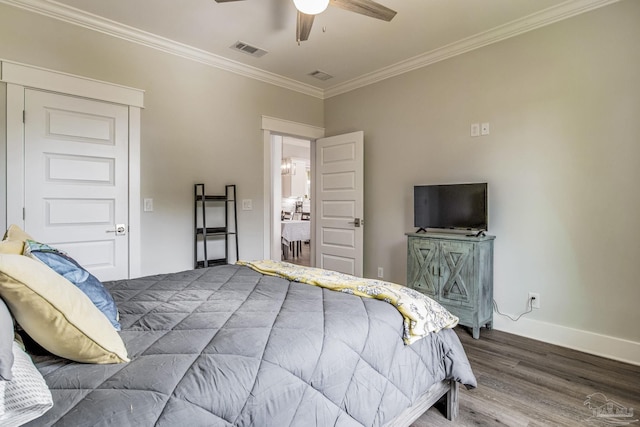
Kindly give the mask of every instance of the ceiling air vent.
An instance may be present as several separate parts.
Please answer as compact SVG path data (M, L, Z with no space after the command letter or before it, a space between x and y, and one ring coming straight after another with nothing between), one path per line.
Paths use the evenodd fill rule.
M268 52L264 50L240 41L235 42L230 48L244 53L254 57L258 58L266 54Z
M311 76L317 79L324 81L331 79L333 76L325 72L318 70L317 70L310 73L308 74Z

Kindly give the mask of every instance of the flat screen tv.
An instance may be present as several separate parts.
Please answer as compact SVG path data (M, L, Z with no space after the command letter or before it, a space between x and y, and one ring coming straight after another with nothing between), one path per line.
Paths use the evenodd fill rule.
M448 229L481 230L488 230L487 183L470 183L468 184L431 185L422 185L414 186L414 225L424 232L427 228Z

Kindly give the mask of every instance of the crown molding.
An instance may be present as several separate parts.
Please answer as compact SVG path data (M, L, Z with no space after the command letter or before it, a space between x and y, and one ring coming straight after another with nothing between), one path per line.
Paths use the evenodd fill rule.
M0 0L0 2L9 5L95 31L167 53L267 83L323 99L323 90L313 86L228 59L218 55L147 32L59 3L52 0Z
M210 66L317 98L326 99L402 74L442 61L447 59L572 17L593 10L615 3L621 0L570 0L487 31L472 36L345 82L323 89L250 66L150 33L50 0L0 0L0 3L6 4L115 37Z
M389 78L415 70L482 47L555 23L586 12L615 3L621 0L569 0L560 4L492 29L411 58L326 89L323 94L325 99L345 93Z

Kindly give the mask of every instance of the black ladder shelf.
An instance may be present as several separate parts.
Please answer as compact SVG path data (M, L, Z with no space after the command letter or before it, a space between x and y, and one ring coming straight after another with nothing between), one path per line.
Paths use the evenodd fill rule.
M205 185L201 183L194 186L194 268L200 268L228 264L229 262L230 243L235 242L235 258L239 261L236 198L236 185L225 185L225 195L207 195L205 191ZM212 240L224 241L224 257L210 258L208 244ZM216 218L216 227L207 226L207 213L213 209L224 206L224 218ZM200 241L203 246L199 257L198 245Z

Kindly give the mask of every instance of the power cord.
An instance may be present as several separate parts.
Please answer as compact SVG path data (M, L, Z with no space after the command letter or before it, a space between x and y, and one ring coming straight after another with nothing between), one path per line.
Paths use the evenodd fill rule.
M533 311L533 302L535 298L536 297L531 297L527 299L528 310L522 313L514 319L514 318L507 314L500 312L496 301L495 300L494 298L493 302L493 307L495 312L503 316L508 318L513 321L517 321L523 316Z

